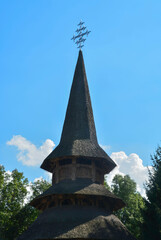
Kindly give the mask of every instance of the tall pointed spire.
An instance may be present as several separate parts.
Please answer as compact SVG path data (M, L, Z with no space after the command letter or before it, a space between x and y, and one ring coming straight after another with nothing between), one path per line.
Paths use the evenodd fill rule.
M61 159L65 157L73 157L71 156L79 157L94 158L100 161L104 164L105 170L106 173L110 172L116 165L113 161L104 151L98 144L97 139L95 126L88 85L87 80L84 63L82 51L80 50L77 62L70 94L67 110L60 142L59 144L53 151L44 161L40 167L50 172L53 172L53 165L55 160Z
M61 139L60 143L62 143L74 141L79 139L80 140L90 140L94 143L97 143L97 140L95 127L92 108L91 103L88 85L86 75L84 63L83 58L82 52L80 49L74 76L69 99L66 115L63 128Z

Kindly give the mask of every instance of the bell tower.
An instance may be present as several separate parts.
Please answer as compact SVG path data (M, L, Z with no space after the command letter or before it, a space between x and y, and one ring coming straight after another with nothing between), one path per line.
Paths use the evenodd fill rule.
M41 168L52 173L52 186L47 190L32 201L30 205L40 210L41 212L37 219L17 240L51 240L55 239L84 240L136 240L130 233L119 219L114 215L114 211L120 209L125 206L124 202L104 187L104 175L112 171L116 165L115 163L98 144L92 108L85 68L82 51L80 48L73 80L63 128L59 145L50 153L42 163ZM83 37L80 41L82 45Z

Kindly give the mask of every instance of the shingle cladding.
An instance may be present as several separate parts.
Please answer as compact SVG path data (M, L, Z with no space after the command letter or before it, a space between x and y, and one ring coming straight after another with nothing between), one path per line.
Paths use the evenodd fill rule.
M48 209L41 213L37 219L29 229L22 236L17 239L20 240L35 240L68 239L87 239L92 240L90 239L99 240L103 239L110 240L136 240L129 232L126 228L117 217L110 212L105 211L104 209L100 209L92 207L64 206L61 207Z
M60 142L58 146L54 149L44 161L40 167L50 172L53 172L52 166L52 162L57 159L64 157L79 156L94 158L98 159L103 162L107 169L107 172L110 172L116 165L114 162L105 152L99 145L97 139L95 126L90 96L87 80L82 52L80 49L72 85L68 105L62 133Z
M117 217L112 212L125 206L124 202L106 189L103 185L95 182L91 179L86 179L86 175L84 178L71 180L69 179L62 180L55 184L42 194L33 200L30 204L39 209L43 210L36 220L17 240L47 240L60 239L81 240L85 239L92 240L135 240L135 239ZM58 146L54 150L44 161L40 167L50 172L53 172L52 165L53 161L69 157L81 157L90 159L94 162L100 161L102 163L100 170L104 174L104 168L106 168L106 172L110 172L116 165L113 161L103 150L98 144L97 139L93 115L90 97L84 64L82 52L80 51L75 71L67 110L60 142ZM63 203L64 200L71 200L68 202Z
M77 195L78 197L83 195L87 197L96 197L100 196L105 200L103 201L108 202L109 208L113 211L115 211L124 207L125 207L125 203L121 199L117 197L112 193L106 189L104 185L100 184L93 183L91 180L87 179L76 179L75 181L71 180L67 180L61 181L61 182L52 186L43 193L33 200L30 204L31 205L35 207L36 207L41 204L44 200L49 201L50 197L50 196L54 196L55 199L57 195L66 195L67 198L69 198L73 195Z

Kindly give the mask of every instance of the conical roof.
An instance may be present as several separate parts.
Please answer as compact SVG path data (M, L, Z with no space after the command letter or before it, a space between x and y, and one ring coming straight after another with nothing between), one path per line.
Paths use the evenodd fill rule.
M100 208L89 206L83 206L85 207L77 206L64 206L60 207L56 207L50 208L44 211L40 214L35 222L20 236L19 236L17 240L33 240L37 239L41 240L64 239L70 240L83 239L112 240L136 240L127 229L119 219L114 215L112 213Z
M82 51L80 50L75 72L71 89L70 96L66 113L61 139L60 144L65 144L68 142L72 142L76 140L83 140L87 139L92 141L93 143L97 144L97 140L95 127L92 108L91 103L88 85L83 58Z
M110 172L116 165L113 161L98 144L94 120L89 91L85 69L82 51L80 49L75 71L72 85L69 100L65 118L63 129L60 142L58 146L54 149L44 161L40 167L50 172L54 171L53 170L53 162L57 159L61 159L65 157L73 157L71 156L79 157L94 158L97 160L101 161L106 169L106 173Z

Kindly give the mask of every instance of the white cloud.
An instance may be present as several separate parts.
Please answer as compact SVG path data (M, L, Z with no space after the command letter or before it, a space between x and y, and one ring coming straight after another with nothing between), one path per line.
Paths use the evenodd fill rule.
M112 149L111 148L111 146L109 145L101 145L100 143L100 147L105 151Z
M40 147L36 147L35 145L25 138L20 135L15 135L17 136L13 136L13 138L9 141L6 143L9 145L14 146L18 148L19 152L17 156L18 161L22 162L24 165L31 166L39 166L42 162L48 155L53 149L53 148L55 145L53 141L49 139L46 140Z
M52 178L52 173L48 172L45 171L44 175L45 173L45 179L49 182L51 182Z
M116 174L127 175L127 174L136 182L137 186L137 191L141 193L142 196L145 196L145 190L143 186L143 185L148 179L148 168L143 165L143 161L142 160L137 154L133 153L128 156L122 151L118 152L113 152L110 157L116 162L117 166L111 173L106 176L106 180L110 186L113 178ZM150 165L149 168L152 168Z
M43 179L42 175L41 177L35 178L33 182L42 181Z
M12 172L8 170L8 171L5 172L10 176L11 176Z
M24 205L30 202L30 197L32 196L33 192L32 188L32 184L30 181L27 187L27 194L24 200Z
M136 153L131 153L128 157L125 152L122 151L118 152L113 152L110 157L116 162L117 166L111 173L106 176L107 181L110 186L113 178L116 174L126 175L128 174L137 184L137 189L144 197L145 195L145 191L143 185L148 179L148 168L143 165L143 161L140 158ZM21 161L24 165L31 166L39 166L52 150L55 145L53 141L49 139L46 140L40 147L36 147L35 145L25 138L20 135L15 135L11 140L6 143L9 145L14 146L18 148L19 152L17 156L18 161ZM45 173L45 177L49 182L51 179L51 173ZM111 147L112 146L104 145L100 145L105 151L110 149ZM149 166L147 166L151 169L153 168Z
M3 175L7 177L6 182L8 183L12 181L12 179L13 181L12 172L8 170L9 171L4 172L6 173Z
M43 178L42 176L39 177L34 179L34 182L38 181L45 180L49 182L51 182L52 178L52 173L45 171L44 174Z

